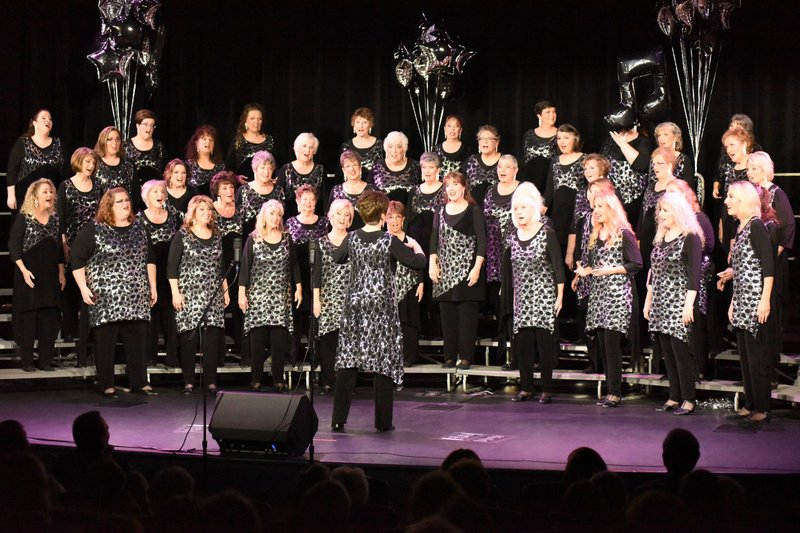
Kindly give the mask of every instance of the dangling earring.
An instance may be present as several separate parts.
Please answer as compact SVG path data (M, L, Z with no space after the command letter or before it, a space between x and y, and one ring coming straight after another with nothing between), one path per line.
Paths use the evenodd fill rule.
M368 131L368 134L371 134L372 130L371 126Z
M34 199L34 207L37 208L39 207L39 203L38 199Z

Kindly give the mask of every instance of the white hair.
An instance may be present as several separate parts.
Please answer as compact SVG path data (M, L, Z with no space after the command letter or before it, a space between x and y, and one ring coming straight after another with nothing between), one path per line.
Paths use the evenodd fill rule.
M309 132L305 132L299 134L296 138L293 145L295 152L304 141L310 141L313 146L314 153L316 154L319 146L319 141L313 133Z
M544 203L543 199L540 193L533 183L529 182L522 182L516 189L512 196L511 205L512 211L515 205L529 205L533 210L532 220L536 222L541 221L541 214ZM512 219L515 227L519 228L517 220L513 216Z
M386 135L383 145L385 151L389 144L400 143L405 151L408 149L409 141L407 136L403 132L399 131L392 131Z

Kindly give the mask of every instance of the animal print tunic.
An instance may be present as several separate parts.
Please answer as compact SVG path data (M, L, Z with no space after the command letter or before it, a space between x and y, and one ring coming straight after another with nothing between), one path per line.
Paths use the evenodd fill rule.
M126 158L122 158L118 164L114 166L109 165L102 160L102 158L98 158L98 163L96 172L92 179L94 183L98 188L101 197L107 190L118 187L122 187L127 191L129 195L132 194L134 171L134 167L130 160Z
M513 194L501 195L494 186L485 197L483 210L486 224L487 247L486 264L487 282L500 282L502 257L509 243L509 235L513 232L514 228L512 220L511 201Z
M542 328L553 334L555 325L554 305L557 295L555 274L547 247L547 229L543 226L528 242L522 242L514 233L507 239L510 246L510 254L513 273L513 285L514 297L513 301L514 333L518 333L520 329L532 327Z
M70 245L82 227L93 219L97 212L101 195L98 187L95 184L89 192L81 192L69 178L59 185L58 204L57 206L61 223L61 233L66 235L68 245Z
M733 319L730 324L735 328L742 329L757 337L760 325L757 318L757 310L761 297L763 287L762 268L762 260L757 256L751 241L752 226L756 218L751 218L737 234L731 252L731 263L734 270L732 303L733 309ZM763 224L759 219L758 223Z
M627 205L632 203L642 196L645 187L646 179L646 175L635 172L627 161L622 161L610 158L611 166L608 177L613 182L616 192L624 204Z
M326 235L319 239L319 254L318 258L321 262L320 296L321 312L318 321L318 335L322 336L328 333L339 329L344 306L345 297L350 277L351 267L350 263L339 264L334 262L331 254L336 248Z
M184 308L175 314L178 334L193 329L198 326L205 307L213 296L213 301L207 314L206 326L224 328L224 304L223 293L218 286L223 274L222 239L219 233L213 234L208 245L185 228L176 233L174 239L182 239L183 249L178 267L178 287L184 298Z
M651 254L651 261L650 280L652 295L649 324L649 331L655 333L664 333L685 342L689 341L690 328L683 323L683 311L686 293L689 288L689 273L682 258L687 237L681 236L670 242L663 241L654 245Z
M190 160L187 162L189 169L188 185L198 190L202 190L204 195L205 194L210 191L210 184L211 180L215 174L221 171L225 168L223 163L215 163L212 169L202 169L196 161Z
M590 332L597 329L611 330L626 334L629 330L632 313L633 291L633 271L625 274L616 274L592 277L586 321L586 331ZM628 230L624 230L622 235L612 244L608 245L599 239L587 251L588 266L594 269L615 267L624 265L623 242L625 235L635 243L635 238Z
M147 233L141 225L134 224L125 228L117 228L94 221L95 241L94 252L89 259L85 268L87 286L94 295L95 306L88 306L90 327L94 327L113 322L137 320L150 321L150 289L147 271L148 249L149 245Z
M439 282L432 285L432 292L433 298L438 298L457 285L468 276L474 261L478 239L473 235L466 235L458 231L445 222L445 207L441 206L439 212L439 238L438 257L440 276Z
M384 159L383 139L377 137L375 142L372 146L363 149L356 147L353 143L352 139L345 141L340 148L340 154L347 150L353 151L359 155L361 159L361 166L363 170L367 172L371 171L377 161Z
M291 335L293 331L292 309L293 291L291 276L292 268L291 237L285 233L280 242L275 245L259 239L254 239L252 234L248 239L243 259L249 266L249 277L241 282L246 285L246 293L248 301L248 309L244 316L244 331L248 332L252 329L263 326L276 326L285 327Z

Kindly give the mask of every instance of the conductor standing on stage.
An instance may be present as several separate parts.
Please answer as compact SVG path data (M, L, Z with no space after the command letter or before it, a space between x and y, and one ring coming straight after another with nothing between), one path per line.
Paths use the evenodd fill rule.
M375 411L375 427L379 432L394 430L392 423L394 384L401 385L403 376L402 343L393 270L398 262L412 269L421 269L426 265L426 259L418 243L410 238L407 244L383 230L389 200L386 194L378 191L364 191L357 203L357 210L365 223L364 227L350 233L332 255L335 262L342 263L349 260L351 264L351 273L346 293L336 358L337 373L332 421L333 431L343 431L348 416L358 371L374 373Z

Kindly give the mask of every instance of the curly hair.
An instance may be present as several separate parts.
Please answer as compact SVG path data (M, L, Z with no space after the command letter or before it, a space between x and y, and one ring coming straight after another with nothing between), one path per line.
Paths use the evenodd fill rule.
M120 194L124 194L130 202L130 197L126 189L120 187L116 187L106 191L101 198L96 216L96 221L106 224L110 226L115 226L115 221L113 213L113 206L116 201L116 195ZM129 213L127 221L133 223L135 219L134 211L132 208Z
M228 171L220 171L213 176L210 183L210 191L213 198L217 197L220 188L223 184L228 183L232 185L235 192L241 184L238 177L234 172Z
M193 134L187 143L185 150L186 161L197 161L198 158L197 143L202 137L210 137L213 142L213 149L210 158L213 163L217 164L221 163L223 159L217 129L211 125L206 124L198 127Z
M217 217L213 202L210 197L203 195L198 195L191 198L188 204L187 210L182 227L188 229L193 225L196 218L196 211L201 204L206 204L213 215L209 223L209 226L213 234L217 233L216 221Z
M32 216L36 209L37 197L39 190L42 186L49 186L53 192L54 198L53 207L47 212L52 215L56 210L56 197L57 193L56 188L53 182L46 178L41 178L31 183L25 194L24 200L20 209L20 214Z
M694 234L698 235L703 245L705 238L694 211L691 206L682 193L678 192L666 192L659 200L657 206L658 211L666 204L671 208L675 224L683 235ZM661 243L664 239L667 229L661 222L659 222L653 244Z

